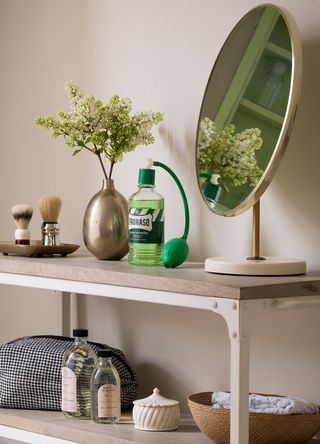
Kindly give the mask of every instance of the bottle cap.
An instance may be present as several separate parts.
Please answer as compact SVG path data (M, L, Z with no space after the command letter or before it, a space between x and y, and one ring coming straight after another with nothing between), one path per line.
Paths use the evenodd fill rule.
M141 185L154 185L155 183L155 171L154 169L146 168L140 168L139 171L138 184Z
M152 395L146 398L138 400L133 401L133 404L145 407L167 407L180 404L179 403L179 402L175 400L168 399L159 394L161 393L160 392L158 388L155 388Z
M100 357L106 358L110 357L113 357L113 353L112 350L110 350L100 349L99 351L98 349L97 356Z
M74 329L73 332L73 336L76 337L88 337L88 329Z

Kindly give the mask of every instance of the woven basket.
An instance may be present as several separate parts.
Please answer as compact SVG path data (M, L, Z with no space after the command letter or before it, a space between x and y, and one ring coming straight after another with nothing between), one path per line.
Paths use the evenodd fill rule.
M283 415L259 413L253 413L249 412L249 444L303 444L308 442L320 429L320 414L314 415ZM212 392L204 392L189 396L188 402L192 415L199 429L208 437L214 440L219 444L230 444L230 417L229 410L220 408L213 408L211 401Z

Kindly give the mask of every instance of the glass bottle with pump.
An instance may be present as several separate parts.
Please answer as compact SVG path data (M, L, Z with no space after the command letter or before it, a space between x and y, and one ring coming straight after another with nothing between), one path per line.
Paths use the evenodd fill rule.
M88 330L84 329L73 329L74 342L64 353L62 368L62 411L67 418L91 419L91 393L90 386L91 378L96 362L96 355L87 342Z
M92 410L92 420L99 423L118 423L120 419L121 413L120 388L120 378L116 369L112 363L112 351L108 350L101 350L97 352L98 360L96 367L92 375L91 382Z
M160 256L164 240L164 200L162 196L155 191L155 169L140 169L138 182L139 190L129 198L129 253L128 260L131 265L147 265L158 266L162 264Z

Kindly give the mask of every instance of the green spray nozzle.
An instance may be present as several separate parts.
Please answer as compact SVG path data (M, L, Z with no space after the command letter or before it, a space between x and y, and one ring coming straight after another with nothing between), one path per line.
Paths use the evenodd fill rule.
M168 241L163 247L161 253L161 259L164 266L168 268L174 268L180 265L185 261L187 257L189 252L189 248L186 240L189 232L190 221L190 217L189 208L186 195L182 185L180 181L176 175L168 166L161 162L155 161L149 161L148 167L150 168L152 165L163 169L168 172L175 182L178 187L183 202L185 215L185 226L183 235L179 238L175 238Z
M203 172L200 172L199 175L200 178L206 178L204 179L210 180L211 178L211 174Z

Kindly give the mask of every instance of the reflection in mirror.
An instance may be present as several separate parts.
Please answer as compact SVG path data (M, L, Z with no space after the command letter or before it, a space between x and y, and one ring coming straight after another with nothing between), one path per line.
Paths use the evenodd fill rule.
M256 8L247 14L238 24L230 35L221 51L210 76L204 97L199 118L197 140L197 170L199 185L203 196L210 209L219 215L230 216L238 214L248 208L247 203L263 183L265 189L266 177L276 150L290 105L290 93L292 81L292 54L291 39L286 20L277 7L269 5Z

